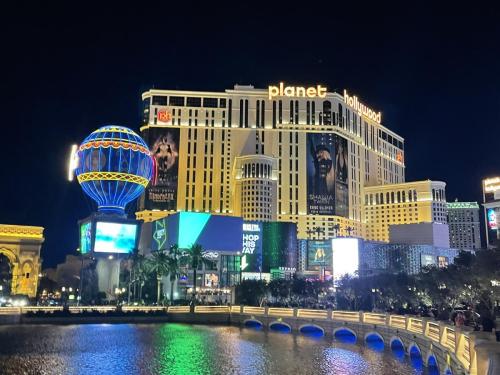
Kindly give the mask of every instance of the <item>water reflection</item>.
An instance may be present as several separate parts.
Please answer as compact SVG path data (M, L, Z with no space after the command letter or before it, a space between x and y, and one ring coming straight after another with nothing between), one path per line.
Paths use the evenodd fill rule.
M373 341L365 345L355 345L332 340L327 337L309 337L305 335L284 334L265 330L220 326L203 326L178 324L122 325L100 325L57 326L51 325L21 326L0 326L0 354L1 372L7 374L166 374L170 375L209 374L340 374L344 375L367 374L382 375L421 374L423 369L421 361L403 355L398 358L390 348L385 348Z

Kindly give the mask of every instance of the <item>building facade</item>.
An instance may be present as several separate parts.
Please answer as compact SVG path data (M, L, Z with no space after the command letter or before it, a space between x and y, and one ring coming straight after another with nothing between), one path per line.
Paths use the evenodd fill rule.
M245 220L278 221L297 223L298 238L322 239L349 234L360 237L364 236L363 201L366 186L403 183L405 174L404 155L404 139L381 124L381 114L372 110L347 93L328 92L323 86L305 87L293 87L282 84L258 90L252 86L236 86L223 92L210 92L167 90L150 90L142 94L144 114L141 132L155 158L156 173L139 204L138 220L151 221L178 211L206 212L242 216Z
M4 295L8 289L11 295L22 294L32 298L36 297L39 277L41 270L41 261L40 252L44 239L43 233L44 227L10 225L2 225L0 227L0 254L6 257L9 261L11 274L11 281L10 285L1 285Z
M487 248L496 248L500 247L500 177L494 177L483 180L483 206L484 210L486 242Z
M456 256L458 256L459 250L450 248L443 248L430 245L400 244L391 244L368 242L365 241L359 252L359 272L360 276L368 276L381 273L396 273L417 274L426 266L430 266L445 267L449 264L453 263Z
M449 232L450 247L462 250L476 250L481 248L481 246L479 212L479 206L477 202L460 202L456 201L447 203L447 212Z
M445 187L447 185L443 182L426 180L414 182L381 185L366 187L364 190L364 209L365 239L375 241L389 242L390 238L389 225L395 225L421 223L432 223L447 224Z

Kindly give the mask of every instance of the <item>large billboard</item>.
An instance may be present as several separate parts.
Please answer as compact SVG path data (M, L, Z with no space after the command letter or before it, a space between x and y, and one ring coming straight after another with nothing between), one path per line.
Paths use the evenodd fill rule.
M355 238L334 238L331 243L332 247L332 254L333 272L334 280L337 281L345 275L355 276L359 270L359 240Z
M347 140L333 133L307 133L307 140L309 151L307 155L307 210L308 214L319 215L335 215L348 217L348 157Z
M319 267L324 267L331 270L332 264L332 250L331 241L325 240L307 240L307 269L312 270L319 269Z
M148 142L154 162L154 169L152 179L146 190L145 205L145 209L173 210L177 210L178 163L179 153L179 143L180 131L178 128L156 127L150 127L145 132L145 136Z
M208 252L242 252L242 244L243 218L237 217L218 215L214 215L207 213L185 212L180 212L153 222L152 239L152 251L169 249L171 246L176 245L181 249L188 249L195 244L201 245L204 250Z
M243 225L242 254L241 259L241 270L244 272L262 272L262 244L263 238L262 227L262 223L258 222L245 222Z
M96 228L94 248L94 252L117 253L131 253L136 246L137 236L137 224L131 224L115 222L105 222L97 221Z

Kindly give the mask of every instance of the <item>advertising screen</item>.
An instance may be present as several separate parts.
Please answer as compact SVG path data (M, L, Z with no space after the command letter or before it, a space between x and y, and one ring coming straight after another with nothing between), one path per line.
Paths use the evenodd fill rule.
M92 223L90 222L85 222L87 223L82 223L80 226L80 251L81 255L89 253L91 251L92 237Z
M307 140L309 152L307 154L307 208L308 214L321 215L335 215L348 217L348 157L347 140L337 135L330 133L307 133Z
M137 229L137 224L132 224L108 222L96 222L96 229L94 251L97 252L122 253L128 253L132 252L136 245Z
M448 257L443 256L439 256L437 257L438 263L438 267L441 268L446 268L448 266L449 262Z
M260 272L262 269L262 223L256 222L245 222L243 225L243 238L242 247L241 266L241 270L245 272Z
M176 244L181 249L188 249L195 244L201 245L205 252L217 252L221 251L234 252L241 252L242 248L242 235L243 219L239 217L235 217L219 215L213 215L208 213L186 212L180 212L154 222L153 227L152 250L167 249Z
M333 272L334 280L339 280L343 276L347 274L354 277L359 268L359 240L355 238L334 238L332 241L332 254Z
M167 221L167 217L162 219L157 220L153 223L152 234L153 240L151 244L152 251L162 250L166 250L168 247L167 238L168 234Z
M497 219L495 209L491 208L487 209L487 216L488 228L492 230L494 230L498 229Z
M145 133L154 162L154 169L151 181L146 191L145 205L146 209L176 210L177 206L178 163L179 153L179 129L175 128L155 127L150 127Z
M421 267L430 266L436 265L436 260L434 256L432 255L425 254L421 254Z
M283 267L291 268L296 267L296 255L298 251L297 228L296 223L286 222L262 222L262 272L270 272L271 269Z
M331 269L332 263L332 247L330 241L308 240L307 243L307 261L308 269L317 269L321 266Z

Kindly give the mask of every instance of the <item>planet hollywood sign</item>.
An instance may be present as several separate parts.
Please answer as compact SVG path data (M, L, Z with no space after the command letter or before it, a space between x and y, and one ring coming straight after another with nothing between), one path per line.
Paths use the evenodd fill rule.
M344 102L358 112L358 114L367 117L372 120L380 124L381 122L381 112L376 112L369 108L358 100L357 96L349 96L346 89L344 92Z
M268 86L268 98L271 100L276 97L317 98L326 98L327 88L321 85L308 87L298 86L285 86L285 82L281 82L277 85L272 85ZM376 112L360 102L357 96L350 96L345 89L344 92L343 102L353 108L359 115L364 116L380 124L381 122L381 112Z

